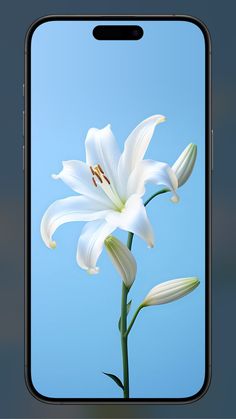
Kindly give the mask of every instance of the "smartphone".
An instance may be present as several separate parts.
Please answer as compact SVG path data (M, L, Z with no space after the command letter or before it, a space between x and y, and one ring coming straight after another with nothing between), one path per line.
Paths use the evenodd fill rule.
M25 190L25 250L26 329L25 360L26 382L31 392L40 400L55 403L186 403L198 399L206 392L210 378L210 222L210 199L212 160L212 136L210 96L210 39L206 26L192 16L47 16L36 21L27 32L25 47L24 119L25 129L24 156Z

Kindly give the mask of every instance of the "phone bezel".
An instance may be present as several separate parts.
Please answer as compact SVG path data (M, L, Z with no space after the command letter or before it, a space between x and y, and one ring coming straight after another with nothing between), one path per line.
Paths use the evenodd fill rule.
M24 178L25 190L24 203L25 209L24 213L25 223L24 221L25 247L24 273L25 279L25 378L26 384L29 390L34 397L43 402L57 404L136 404L184 404L199 400L207 391L210 383L211 375L211 184L212 160L211 84L211 42L209 32L206 26L198 19L194 17L185 15L85 15L49 15L37 19L30 27L27 32L25 40L25 66L24 99L25 104L24 115ZM205 122L206 159L205 166L206 180L205 197L206 207L205 211L206 229L206 248L205 257L206 263L205 272L206 280L205 295L206 299L205 310L205 340L206 344L205 357L205 364L206 366L204 383L199 392L192 396L185 398L132 398L128 399L116 398L53 398L42 395L34 387L31 376L31 265L31 138L30 138L31 126L31 42L33 34L38 27L46 22L55 21L75 21L73 20L82 21L82 20L91 21L186 21L194 24L199 27L203 34L205 42Z

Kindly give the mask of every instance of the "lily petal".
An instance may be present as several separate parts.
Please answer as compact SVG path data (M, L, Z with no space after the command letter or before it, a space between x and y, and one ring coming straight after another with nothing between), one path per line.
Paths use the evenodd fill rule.
M173 194L172 198L171 198L173 202L178 202L179 199L176 193L176 189L178 188L178 180L176 175L172 168L168 164L151 160L142 160L135 168L129 177L127 187L127 194L130 195L135 193L142 197L145 192L145 183L150 182L159 185L163 185L167 187Z
M83 269L87 270L91 274L95 274L99 272L99 269L96 265L98 259L102 251L105 239L114 231L116 227L114 224L110 224L103 220L91 221L93 222L86 223L82 231L78 242L77 253L77 262L79 266Z
M190 143L184 150L176 161L172 167L172 168L176 175L178 180L178 184L179 188L181 186L187 181L191 174L193 170L197 155L197 147L194 143Z
M53 178L57 180L60 179L74 191L80 194L84 195L104 204L107 207L111 206L111 203L104 192L100 188L96 188L92 180L92 174L88 165L80 160L75 160L62 161L63 167L61 172L56 175L52 175Z
M142 160L145 154L148 147L156 126L157 125L165 121L165 117L162 115L155 115L146 119L139 124L131 133L126 140L124 147L124 150L120 158L118 166L118 175L121 183L124 178L123 185L123 194L125 194L125 188L126 182L130 174L138 163Z
M113 134L111 129L111 125L109 124L102 129L92 128L88 131L85 142L86 154L86 160L87 164L91 166L100 165L105 175L116 188L118 162L120 157L120 151L116 140Z
M110 224L116 224L120 228L126 231L129 231L137 235L142 239L146 241L149 247L154 247L154 236L153 232L152 227L148 218L147 213L142 200L138 195L134 194L129 197L124 208L121 212L115 211L111 211L107 214L106 219Z
M130 250L119 240L115 237L110 235L106 238L105 243L105 247L116 269L120 275L128 290L132 285L135 279L137 268L136 260Z
M154 305L159 305L168 303L176 300L186 295L195 289L200 283L199 279L196 277L189 277L187 278L182 278L168 281L161 283L157 285L149 291L142 304L142 307Z
M42 238L47 247L52 248L56 248L56 243L52 239L52 237L57 228L63 224L68 222L79 221L88 221L100 219L105 217L109 212L109 210L105 209L103 205L90 199L90 198L83 196L72 196L67 198L55 201L54 203L50 205L44 214L41 223L40 229Z

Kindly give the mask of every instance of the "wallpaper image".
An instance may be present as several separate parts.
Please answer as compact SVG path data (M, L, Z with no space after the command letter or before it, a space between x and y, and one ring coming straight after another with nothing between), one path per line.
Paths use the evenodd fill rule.
M32 284L32 332L32 381L37 391L46 397L103 398L180 398L192 396L200 390L204 381L205 368L204 317L205 267L204 192L204 123L204 39L199 28L187 22L142 22L145 37L135 42L97 42L92 36L93 22L49 22L40 26L34 34L32 42Z

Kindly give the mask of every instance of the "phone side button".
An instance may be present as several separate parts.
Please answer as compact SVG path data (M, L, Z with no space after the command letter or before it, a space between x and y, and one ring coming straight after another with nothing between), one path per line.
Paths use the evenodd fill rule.
M22 114L22 129L23 139L25 135L25 112L23 109Z
M24 172L25 166L25 147L23 144L22 151L22 168Z
M213 172L214 162L214 133L212 128L211 133L211 169Z

